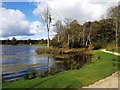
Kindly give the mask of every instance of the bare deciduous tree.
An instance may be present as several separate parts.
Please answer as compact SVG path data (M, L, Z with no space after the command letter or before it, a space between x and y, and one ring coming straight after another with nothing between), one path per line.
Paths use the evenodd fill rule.
M59 20L58 20L55 25L56 25L56 30L57 28L56 32L58 33L58 43L60 43L60 38L61 32L63 25L62 27L62 22Z
M47 6L41 14L41 19L46 23L46 27L48 32L48 39L47 43L48 49L50 46L50 41L49 34L51 23L51 19L52 21L51 16L50 8Z
M90 25L90 29L89 32L86 43L86 47L88 45L88 41L90 45L91 43L91 36L90 38L91 35L92 25Z

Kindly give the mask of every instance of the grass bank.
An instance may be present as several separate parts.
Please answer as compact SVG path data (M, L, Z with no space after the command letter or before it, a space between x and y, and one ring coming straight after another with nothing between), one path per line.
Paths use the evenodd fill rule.
M47 44L30 44L33 46L47 46Z
M89 64L84 66L84 67L79 70L75 70L65 71L57 74L53 76L51 76L44 78L39 78L39 77L34 79L28 80L24 81L26 80L20 80L12 82L7 82L2 84L3 88L30 88L32 90L32 88L78 88L89 85L90 84L94 83L99 80L109 76L113 73L117 71L118 71L118 64L120 64L118 58L118 56L114 56L114 55L99 51L98 49L97 51L93 51L91 52L95 55L94 56L92 59L92 63Z

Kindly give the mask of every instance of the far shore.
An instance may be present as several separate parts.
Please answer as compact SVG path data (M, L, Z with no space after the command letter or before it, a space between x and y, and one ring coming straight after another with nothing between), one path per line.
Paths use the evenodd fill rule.
M0 44L0 45L11 46L47 46L47 44L23 44L11 45L4 44Z

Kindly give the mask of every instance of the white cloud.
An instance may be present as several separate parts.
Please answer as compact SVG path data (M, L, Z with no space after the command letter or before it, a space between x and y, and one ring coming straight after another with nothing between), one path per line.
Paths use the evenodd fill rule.
M32 34L28 31L30 30L29 26L29 22L27 21L25 16L20 10L16 10L10 9L1 8L0 10L1 16L0 21L3 23L1 25L2 29L1 28L0 30L2 30L2 33L0 33L0 35L4 37L7 36L22 35L27 35Z
M30 36L28 35L33 35L39 33L40 33L44 30L44 26L38 21L30 22L26 20L26 16L19 10L10 9L2 8L0 10L0 18L1 16L0 20L1 24L0 25L0 36L5 37L9 37L18 36L18 38L21 36L25 35Z
M101 19L102 16L106 13L107 9L111 7L112 6L117 5L118 0L113 0L115 1L109 0L98 0L100 1L94 0L93 1L87 0L58 0L60 1L56 0L36 0L38 3L38 1L42 2L37 4L37 8L32 12L35 13L33 14L40 15L41 12L39 11L42 11L45 7L45 5L48 5L51 9L52 15L55 20L64 20L66 18L72 18L77 19L79 23L83 23L87 21L92 21Z
M39 21L35 21L31 23L30 28L30 33L36 34L39 33L43 32L45 30L45 26L41 23Z

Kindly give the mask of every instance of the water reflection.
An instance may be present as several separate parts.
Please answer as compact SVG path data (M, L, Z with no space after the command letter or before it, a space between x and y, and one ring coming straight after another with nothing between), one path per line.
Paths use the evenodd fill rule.
M2 71L3 81L9 81L14 80L19 78L23 78L24 73L30 73L30 70L31 68L36 69L37 72L42 73L47 70L48 70L49 72L52 67L57 69L58 72L65 70L75 69L79 69L80 68L89 61L91 56L87 55L78 54L72 55L74 54L69 55L65 54L66 55L37 55L35 51L38 47L36 46L2 46L2 51L3 49L2 56L2 67L3 67ZM13 53L10 53L11 52Z
M54 57L56 61L60 61L61 62L56 62L57 70L61 71L64 70L75 69L79 69L84 65L89 62L90 62L90 60L92 56L93 55L84 55L86 54L82 55L78 54L76 55L77 54L73 55L67 55L70 57L64 58L62 57L61 61L60 58L58 58Z

